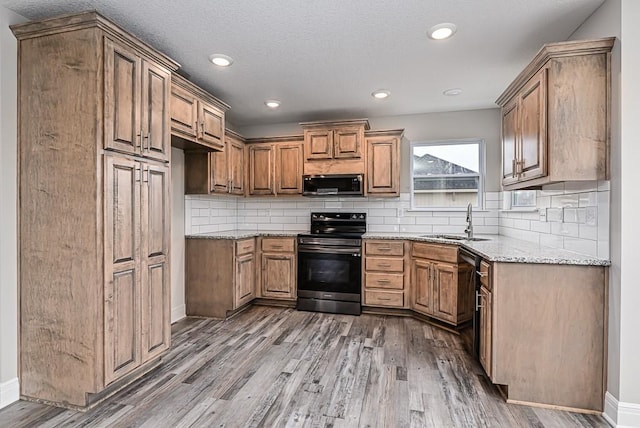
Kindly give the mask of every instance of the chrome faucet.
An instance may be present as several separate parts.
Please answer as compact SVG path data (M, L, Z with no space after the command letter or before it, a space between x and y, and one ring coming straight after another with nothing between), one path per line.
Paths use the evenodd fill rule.
M472 203L469 203L467 207L467 214L466 218L467 226L464 232L467 234L467 239L471 240L472 238L473 240L473 235L472 214Z

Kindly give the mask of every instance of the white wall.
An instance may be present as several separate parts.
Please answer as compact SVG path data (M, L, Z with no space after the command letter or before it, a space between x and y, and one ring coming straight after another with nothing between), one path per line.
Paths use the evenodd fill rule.
M24 18L0 6L0 199L3 205L0 215L0 409L19 398L17 351L18 343L17 274L17 134L17 114L16 110L17 90L17 62L16 41L8 26L15 23L24 22Z
M174 322L184 317L186 308L184 287L185 261L184 255L185 251L185 211L184 204L185 200L184 191L184 153L181 149L172 148L171 159L171 187L172 195L171 220L171 322Z
M640 226L635 218L640 207L637 188L640 178L640 122L640 104L637 95L640 91L640 83L637 78L640 73L640 30L637 25L640 18L640 3L636 0L608 0L571 36L572 40L611 36L618 37L612 55L612 66L611 163L610 257L612 262L609 277L608 389L605 405L605 416L618 426L640 427L640 366L637 359L640 354L640 342L637 331L640 326L640 312L637 308L640 294L635 266L638 252L636 243L640 240Z
M401 179L401 192L409 192L409 184L408 175L403 172L409 169L409 141L420 141L444 140L460 138L480 138L485 140L486 148L486 176L485 191L500 191L501 149L500 135L501 123L500 110L496 108L465 111L438 113L431 113L386 117L368 118L372 130L387 129L405 129L405 139L402 146L401 169L403 173ZM239 128L239 133L247 138L302 134L302 128L296 123L245 127Z

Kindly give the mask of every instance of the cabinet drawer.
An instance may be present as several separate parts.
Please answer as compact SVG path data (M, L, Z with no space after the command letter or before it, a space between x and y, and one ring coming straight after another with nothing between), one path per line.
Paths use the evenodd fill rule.
M263 252L294 252L295 242L294 238L263 238L262 241L261 248Z
M372 273L367 272L365 275L365 288L376 288L395 289L400 290L404 289L404 274Z
M422 258L453 263L458 263L458 246L437 244L419 243L413 243L412 252L412 257Z
M398 256L404 256L404 241L365 241L365 255L375 255Z
M491 264L483 260L482 259L480 266L480 283L490 291L492 290L491 269Z
M365 270L368 271L398 272L404 272L404 259L400 258L383 258L365 257Z
M255 248L255 242L254 238L249 238L251 239L240 240L235 242L236 250L236 254L237 256L245 254L254 252Z
M365 290L364 300L364 304L368 306L379 306L400 307L404 307L404 292L387 291L369 290Z

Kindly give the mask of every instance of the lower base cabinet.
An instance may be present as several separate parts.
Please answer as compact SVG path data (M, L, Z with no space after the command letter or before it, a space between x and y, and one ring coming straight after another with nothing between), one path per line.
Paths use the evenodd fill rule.
M474 295L473 282L473 271L464 264L458 265L458 247L453 245L430 244L413 242L412 247L411 272L412 298L412 310L455 326L468 321L472 318L474 311L473 299Z
M238 240L195 238L187 238L185 246L185 286L186 314L192 316L202 316L218 318L225 318L235 310L252 301L255 297L255 238Z
M284 237L258 237L258 245L260 257L260 268L258 271L259 285L259 297L270 299L286 300L291 301L296 300L297 296L297 289L296 285L297 279L297 268L295 246L295 238Z
M481 337L480 360L493 384L502 385L508 402L543 405L583 411L598 412L603 410L606 372L607 268L602 266L589 266L507 263L492 263L491 281L481 287Z

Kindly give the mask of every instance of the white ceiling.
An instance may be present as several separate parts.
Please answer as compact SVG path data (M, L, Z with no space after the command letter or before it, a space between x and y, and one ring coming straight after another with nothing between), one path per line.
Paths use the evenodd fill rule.
M230 105L228 120L238 126L330 119L386 116L495 107L494 101L532 58L543 43L565 40L604 0L229 0L0 0L1 5L27 18L35 20L66 13L96 10L182 64L182 69L196 83ZM429 27L442 22L454 22L459 29L452 39L434 42L425 35ZM211 53L225 53L236 60L228 70L215 67L207 60ZM370 93L379 88L391 90L391 97L384 101L373 100ZM280 110L270 110L262 103L271 97L283 101ZM456 97L443 96L443 90L460 87L464 92Z

